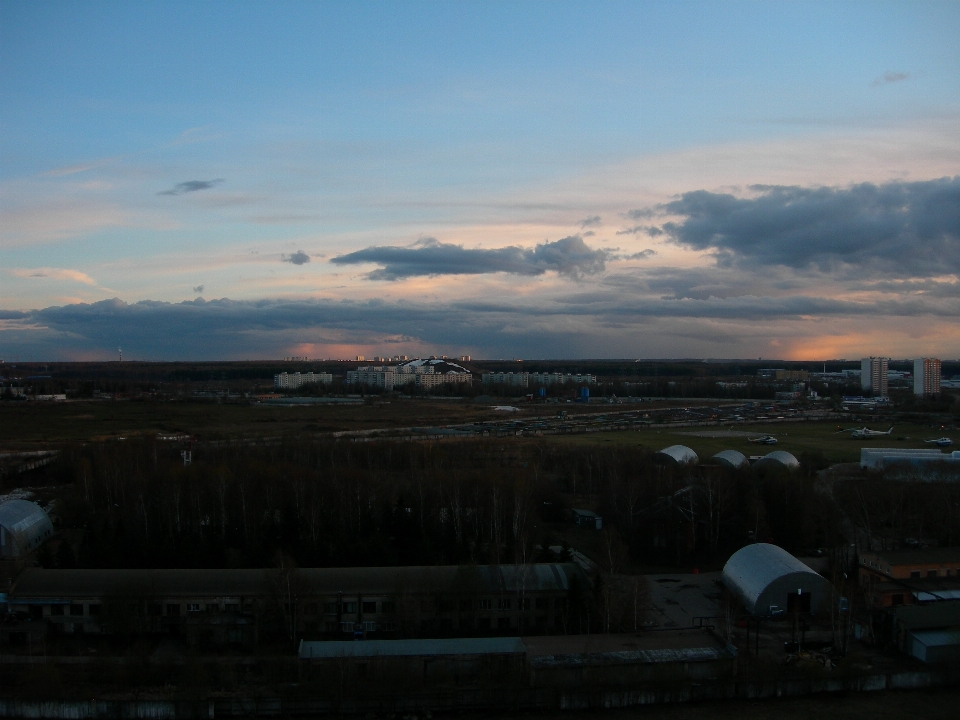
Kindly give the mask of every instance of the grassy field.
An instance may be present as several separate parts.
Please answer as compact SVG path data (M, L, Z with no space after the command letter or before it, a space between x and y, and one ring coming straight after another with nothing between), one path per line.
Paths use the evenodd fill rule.
M861 447L931 448L935 446L925 444L923 440L942 436L945 431L937 427L908 424L895 424L892 435L863 439L850 438L850 433L838 433L837 422L799 422L743 425L731 429L746 436L716 437L703 437L728 429L724 428L671 428L667 429L647 428L636 431L629 431L550 437L547 441L589 445L623 444L641 446L655 451L674 444L686 445L695 451L702 460L726 449L735 449L747 455L762 455L774 450L785 450L798 457L805 452L822 452L829 463L859 462ZM749 443L748 438L768 434L777 438L778 443L772 446ZM875 425L871 429L888 429L889 425L883 428ZM849 422L841 427L854 427Z

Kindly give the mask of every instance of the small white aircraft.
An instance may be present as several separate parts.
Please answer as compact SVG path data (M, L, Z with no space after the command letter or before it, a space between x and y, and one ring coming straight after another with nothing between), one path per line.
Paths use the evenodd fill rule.
M776 438L771 435L765 435L755 438L748 438L748 442L756 444L770 445L774 445L778 442Z
M939 447L947 447L952 445L952 440L947 437L942 437L937 439L925 440L926 443L936 444Z
M840 430L839 432L851 432L851 437L855 439L861 439L873 437L887 436L892 434L893 427L885 431L871 430L865 426L861 428L852 428Z

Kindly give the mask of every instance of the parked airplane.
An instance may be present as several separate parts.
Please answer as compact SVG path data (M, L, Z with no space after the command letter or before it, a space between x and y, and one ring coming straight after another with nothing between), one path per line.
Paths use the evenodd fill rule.
M939 447L947 447L952 445L952 440L946 437L942 437L937 439L925 440L926 443L936 444Z
M755 438L747 438L750 443L769 445L773 445L778 443L777 439L770 435L765 435Z
M892 427L886 431L871 430L865 426L861 428L855 428L843 429L837 432L851 432L851 437L857 439L861 439L873 437L886 436L891 435L893 428Z

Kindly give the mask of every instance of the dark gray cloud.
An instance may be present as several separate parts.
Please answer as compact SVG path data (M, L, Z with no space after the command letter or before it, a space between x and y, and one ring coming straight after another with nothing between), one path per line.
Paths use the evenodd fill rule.
M288 256L282 256L282 261L297 265L303 265L310 262L310 256L301 250Z
M330 259L332 263L340 265L372 263L384 266L366 275L370 280L394 280L411 277L425 276L477 274L502 272L530 276L541 275L550 270L565 276L576 278L603 272L608 255L605 251L591 249L578 234L555 241L539 244L532 250L515 246L493 249L467 249L460 245L442 243L433 238L425 238L411 247L383 246L369 248Z
M594 215L584 219L579 222L579 226L584 229L592 227L598 227L602 224L600 215Z
M197 294L202 294L204 290L204 285L200 285L196 286L193 288L193 292Z
M696 250L713 250L720 265L751 267L778 265L797 269L811 268L825 273L853 266L860 272L875 272L898 276L928 276L960 271L960 177L918 182L892 182L880 186L866 183L846 188L808 188L793 186L752 186L757 197L743 198L700 190L683 194L676 200L656 207L659 213L684 217L682 221L664 223L661 228L674 242Z
M887 72L881 77L876 79L872 84L874 86L879 86L881 85L899 82L906 80L910 77L909 73L901 72Z
M177 303L146 301L130 304L117 299L25 311L0 311L0 340L8 353L55 359L111 352L119 343L131 357L154 359L195 359L279 357L285 348L304 343L348 344L425 343L437 348L482 348L489 357L507 357L521 353L528 357L678 356L677 345L665 346L664 339L684 328L692 339L700 338L701 355L712 337L725 336L724 344L739 341L730 331L751 337L782 333L787 322L809 324L809 318L858 318L876 324L878 318L933 316L952 319L960 313L960 299L895 296L871 303L793 294L779 297L756 294L717 296L719 289L696 297L651 297L644 288L631 287L626 282L604 289L549 299L511 298L449 302L373 301L353 302L324 299L277 299L245 301L199 299ZM633 331L656 327L658 336Z
M162 195L176 196L213 188L217 185L225 181L221 178L209 180L192 180L179 183L167 190L156 193Z

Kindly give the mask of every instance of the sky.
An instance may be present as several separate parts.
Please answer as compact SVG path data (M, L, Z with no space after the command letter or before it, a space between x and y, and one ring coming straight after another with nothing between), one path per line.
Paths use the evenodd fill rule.
M871 356L960 358L960 2L150 2L0 2L0 358L11 360L104 360L179 360L465 354L480 358L759 358L809 360Z

